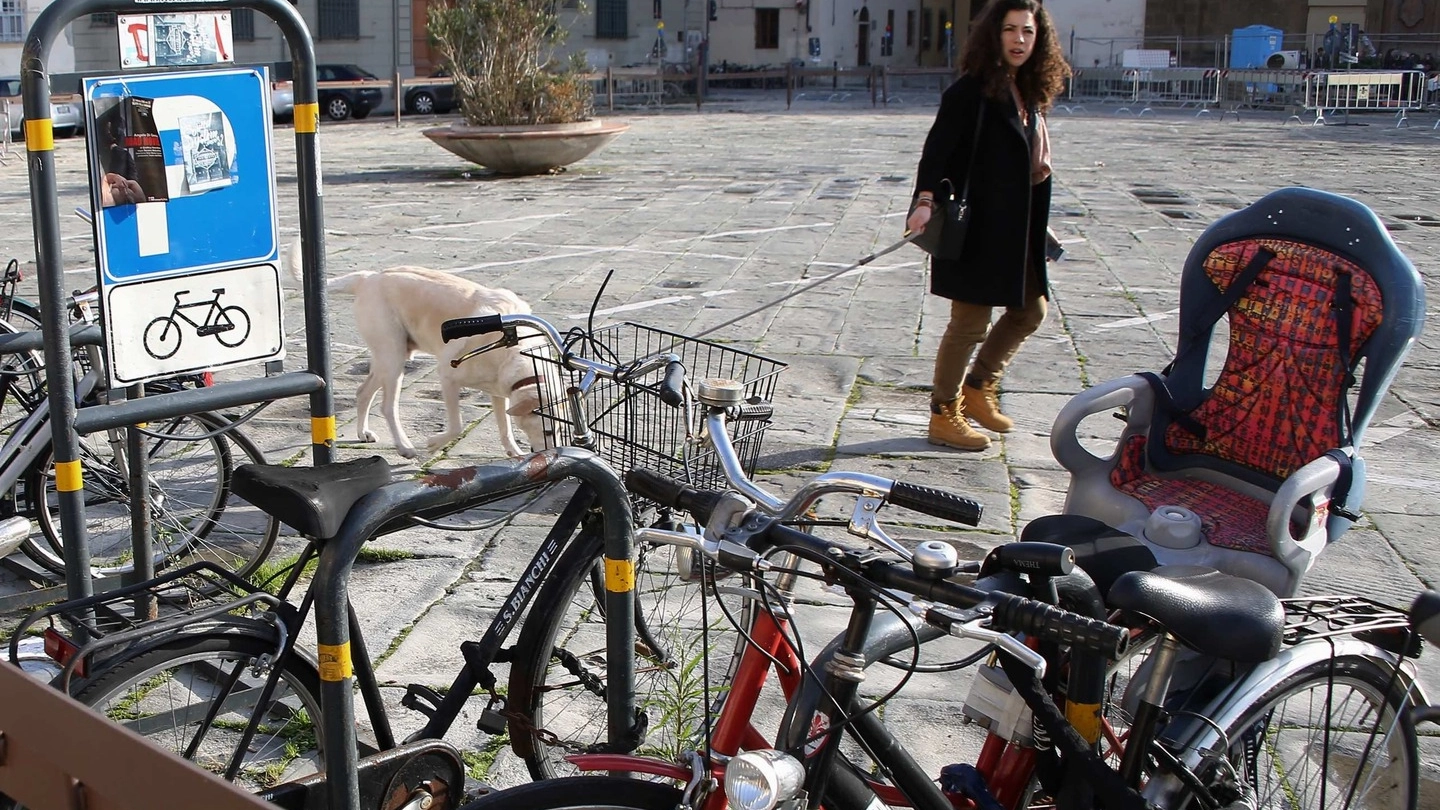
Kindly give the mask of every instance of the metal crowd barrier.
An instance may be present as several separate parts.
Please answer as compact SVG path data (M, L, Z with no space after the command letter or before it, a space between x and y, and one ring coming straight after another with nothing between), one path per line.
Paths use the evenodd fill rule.
M1407 112L1421 109L1424 105L1426 89L1426 78L1422 70L1398 71L1350 71L1316 72L1307 75L1305 81L1304 110L1316 113L1312 124L1324 124L1326 112L1392 112L1397 115L1397 127L1407 125Z
M8 99L0 100L0 165L8 165L13 155L11 151L11 131L10 127L11 103Z
M1068 85L1064 101L1056 106L1070 113L1082 108L1085 103L1116 104L1115 112L1134 112L1140 116L1158 106L1172 106L1180 108L1200 108L1196 115L1205 113L1220 101L1224 71L1204 68L1092 68L1076 70Z

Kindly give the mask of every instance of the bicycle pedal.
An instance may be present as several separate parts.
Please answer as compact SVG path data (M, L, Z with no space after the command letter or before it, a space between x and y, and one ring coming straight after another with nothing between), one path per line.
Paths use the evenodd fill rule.
M409 684L400 702L403 707L419 712L429 718L435 715L443 699L437 692L426 686L418 684Z
M491 735L498 735L506 732L509 721L499 710L487 707L482 713L477 723L477 728Z

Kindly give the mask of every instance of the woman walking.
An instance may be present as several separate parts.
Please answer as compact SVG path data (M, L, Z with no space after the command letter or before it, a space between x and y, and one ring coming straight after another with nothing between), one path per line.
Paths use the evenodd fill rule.
M1026 338L1039 328L1046 314L1047 280L1044 258L1051 191L1049 142L1044 117L1071 71L1063 58L1051 17L1036 0L991 0L973 24L962 57L962 76L945 91L917 168L914 205L905 226L914 233L923 230L934 213L946 179L957 192L968 184L970 219L962 255L956 260L931 259L931 293L951 300L950 320L939 347L935 365L928 438L930 443L967 450L984 450L990 438L969 425L967 417L990 431L1008 432L1014 423L999 410L998 380ZM993 307L1005 308L991 328Z

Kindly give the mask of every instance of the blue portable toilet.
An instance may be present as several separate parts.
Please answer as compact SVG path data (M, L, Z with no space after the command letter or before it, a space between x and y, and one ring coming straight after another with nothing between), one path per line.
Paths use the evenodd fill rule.
M1266 67L1268 57L1282 48L1284 33L1281 29L1263 25L1252 25L1242 28L1234 29L1232 36L1230 60L1229 67L1233 69L1262 68Z

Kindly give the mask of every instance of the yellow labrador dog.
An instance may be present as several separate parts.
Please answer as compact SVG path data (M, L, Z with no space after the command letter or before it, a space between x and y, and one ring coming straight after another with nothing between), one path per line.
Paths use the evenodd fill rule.
M398 266L379 271L358 271L328 281L327 289L354 296L355 326L371 352L369 372L356 393L358 439L369 443L377 438L368 428L369 413L377 391L382 391L381 408L399 453L409 459L418 455L398 419L398 401L406 362L416 351L434 355L446 414L446 430L427 438L427 450L434 452L458 437L462 429L459 401L461 388L489 393L503 449L512 457L524 454L512 433L512 415L536 451L546 448L544 421L535 411L541 405L540 388L545 382L519 347L499 348L476 356L453 368L450 362L471 350L494 342L498 335L482 335L446 343L441 339L441 324L449 319L499 314L530 313L529 305L509 290L486 287L446 272L415 266Z

